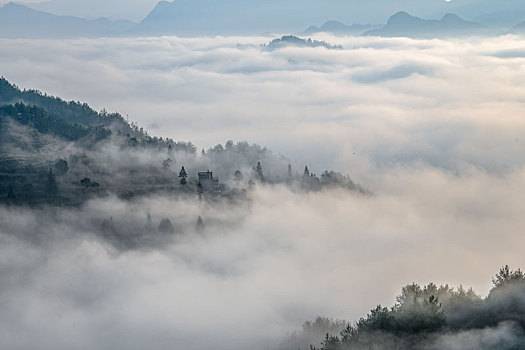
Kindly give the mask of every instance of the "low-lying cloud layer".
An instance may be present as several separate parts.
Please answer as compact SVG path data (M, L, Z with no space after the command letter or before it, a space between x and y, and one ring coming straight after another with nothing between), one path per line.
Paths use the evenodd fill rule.
M523 91L525 58L517 54L524 41L515 37L455 41L318 37L344 46L344 50L286 48L269 52L259 48L269 37L185 39L168 37L160 38L59 41L0 40L2 75L20 85L122 112L148 128L152 134L188 140L204 148L229 139L254 141L309 165L316 173L327 167L346 172L375 193L372 197L337 191L303 194L280 187L257 187L249 207L206 205L190 199L154 198L128 204L112 198L89 203L85 208L44 212L0 209L0 304L2 309L0 341L5 348L206 349L271 348L283 335L317 314L354 320L379 303L391 305L401 285L414 281L471 285L482 295L488 291L491 275L502 265L525 266L522 253L525 201ZM191 227L200 214L208 225L204 235L190 231L144 249L121 250L99 234L101 220L110 216L120 228L146 222L148 211L156 227L163 217Z
M154 134L189 140L204 148L229 139L246 139L306 161L318 164L319 168L335 167L350 172L371 162L372 166L419 160L454 171L468 163L495 172L512 169L523 164L522 115L523 57L516 55L522 45L522 39L513 37L453 41L363 38L320 38L345 46L344 50L290 48L268 52L258 47L271 39L262 37L181 39L174 37L157 38L56 41L2 40L2 74L22 87L35 88L70 99L85 100L99 109L117 110L146 127Z
M378 303L391 305L401 285L414 281L473 285L479 293L487 293L490 274L502 263L522 264L522 213L525 208L519 194L525 187L525 174L521 173L500 181L478 174L459 179L431 170L417 170L401 179L394 175L389 180L397 184L398 194L366 196L337 191L309 194L293 193L283 187L269 188L259 187L249 208L199 203L194 200L156 198L128 204L115 199L95 201L81 210L65 210L46 212L3 209L0 213L2 270L2 345L14 349L38 347L43 349L72 348L137 349L144 348L229 349L270 348L287 332L298 328L302 323L318 314L355 320ZM162 243L123 251L100 231L102 220L110 216L118 229L131 235L140 227L147 228L147 213L151 213L153 228L164 218L189 228L182 234L158 238ZM190 228L201 214L207 226L205 234L199 234ZM150 235L159 235L154 228Z

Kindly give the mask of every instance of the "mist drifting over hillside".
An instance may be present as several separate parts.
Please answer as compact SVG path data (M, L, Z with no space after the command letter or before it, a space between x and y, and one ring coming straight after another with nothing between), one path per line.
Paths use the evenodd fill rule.
M390 306L402 285L414 282L471 286L484 297L490 290L489 278L501 265L525 266L522 254L525 201L523 93L525 54L521 37L432 40L317 35L312 38L343 47L335 51L320 47L282 47L272 51L261 48L275 37L228 37L49 40L0 40L2 75L23 88L34 88L66 99L85 101L98 110L117 111L145 128L151 135L194 143L197 149L190 177L197 171L218 168L222 163L202 160L200 153L228 140L253 142L271 148L275 163L267 168L285 174L289 159L299 178L305 165L319 176L324 169L337 169L372 191L370 195L330 188L313 192L298 191L283 184L257 184L241 205L224 201L199 201L198 196L174 196L157 193L131 200L113 194L88 200L80 206L32 208L12 206L0 207L0 325L0 346L11 349L60 349L83 348L112 349L276 349L287 334L318 315L355 322L378 304ZM94 151L97 156L130 166L161 167L165 154L122 152L110 144ZM495 325L493 329L468 334L477 339L506 331L505 325ZM191 163L190 157L182 153L174 158L173 169ZM221 171L220 181L231 183L233 172ZM160 229L163 219L170 219L174 231ZM77 153L68 142L59 145L61 149ZM195 225L200 215L206 228Z

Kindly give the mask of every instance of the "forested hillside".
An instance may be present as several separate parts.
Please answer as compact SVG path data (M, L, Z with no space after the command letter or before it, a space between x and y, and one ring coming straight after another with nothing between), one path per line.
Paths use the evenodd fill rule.
M433 283L423 286L414 283L403 287L393 307L389 308L379 305L354 324L339 320L333 320L319 317L313 322L307 322L303 327L303 331L290 336L282 346L283 350L302 349L318 350L393 349L523 349L525 342L525 274L519 269L514 271L507 266L501 268L492 280L493 286L487 297L483 298L475 293L472 289L453 288L448 285L437 286ZM320 332L324 334L323 338L319 337Z
M282 184L300 190L312 191L335 186L361 193L367 192L348 177L333 171L326 171L319 177L309 171L307 167L298 166L285 157L274 154L266 148L244 142L235 143L231 141L200 152L191 142L177 142L172 139L152 136L137 125L129 122L118 113L97 112L84 103L63 100L34 90L22 90L2 78L0 84L0 203L38 205L46 204L61 205L78 205L90 198L115 194L125 199L146 195L198 195L207 198L225 197L232 199L244 198L246 191L255 187L256 183L268 185Z
M22 103L31 106L36 106L40 107L50 114L64 119L68 122L81 124L86 126L101 125L109 125L112 123L118 123L125 124L123 117L116 113L112 114L100 113L96 112L85 103L71 101L67 102L57 97L50 96L37 90L22 90L2 77L0 80L0 105L10 105L18 103Z

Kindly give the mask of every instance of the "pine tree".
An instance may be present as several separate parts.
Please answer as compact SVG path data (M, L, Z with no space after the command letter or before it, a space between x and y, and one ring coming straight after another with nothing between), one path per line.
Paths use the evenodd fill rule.
M303 177L305 177L305 178L310 176L310 174L309 170L307 166L305 166Z
M158 228L159 232L167 234L171 234L175 233L175 229L173 225L169 219L165 218L160 223Z
M258 179L262 182L264 182L264 179L263 170L260 162L258 162L256 168L256 172Z
M182 168L179 173L180 183L183 186L187 184L187 179L186 181L187 175L187 174L183 165Z
M204 223L201 216L199 216L196 225L196 232L200 233L204 232L205 228L205 224Z

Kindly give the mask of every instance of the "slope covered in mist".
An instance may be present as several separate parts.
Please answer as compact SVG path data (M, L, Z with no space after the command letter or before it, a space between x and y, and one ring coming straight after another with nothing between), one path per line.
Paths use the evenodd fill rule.
M319 177L309 173L308 169L293 169L290 160L282 156L273 155L271 151L257 145L233 141L199 152L191 142L176 142L172 139L153 137L137 125L130 123L117 113L96 112L86 104L65 101L33 90L22 91L3 78L0 82L0 133L1 160L0 200L13 204L79 204L94 196L114 194L129 199L136 195L164 195L203 194L233 198L244 198L244 192L257 184L287 184L302 190L317 190L332 186L363 192L351 179L333 171L326 171ZM196 174L210 170L221 183L210 182L210 189Z
M370 30L377 29L381 27L381 25L367 24L357 24L347 25L338 21L327 21L319 27L312 25L306 29L303 33L309 35L321 32L332 33L336 35L360 35L365 32Z

